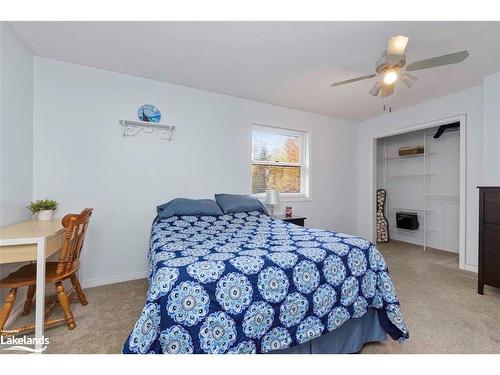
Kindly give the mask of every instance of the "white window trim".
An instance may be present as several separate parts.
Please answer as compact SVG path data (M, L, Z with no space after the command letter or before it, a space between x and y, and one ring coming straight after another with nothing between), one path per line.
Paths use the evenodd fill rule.
M280 202L289 202L310 201L312 200L311 191L311 131L300 130L269 125L259 123L255 123L251 126L250 133L250 185L252 182L252 178L251 174L252 168L252 164L262 164L267 165L274 164L282 166L301 166L301 193L280 193ZM300 144L301 148L300 153L302 159L301 163L263 162L253 161L252 148L252 132L255 130L260 130L265 132L278 133L297 136L301 138ZM265 193L260 193L256 194L252 194L252 196L262 201L265 199Z

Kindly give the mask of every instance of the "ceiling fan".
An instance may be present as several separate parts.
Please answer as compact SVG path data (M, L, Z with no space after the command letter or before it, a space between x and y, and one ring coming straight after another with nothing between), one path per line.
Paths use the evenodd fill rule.
M393 94L395 85L399 80L409 88L417 81L417 78L407 72L453 64L461 62L467 58L469 54L466 50L450 54L430 58L422 60L406 65L406 56L405 52L409 38L405 36L394 36L389 39L387 50L383 52L376 64L376 73L362 76L334 83L330 87L334 87L359 81L372 78L378 75L382 76L369 91L371 95L376 96L387 97Z

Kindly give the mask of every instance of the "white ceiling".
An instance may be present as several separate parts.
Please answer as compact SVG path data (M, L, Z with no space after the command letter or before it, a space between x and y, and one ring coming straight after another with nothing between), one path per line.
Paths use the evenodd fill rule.
M11 22L12 26L37 55L80 64L274 104L346 119L361 120L382 114L382 100L367 94L377 78L331 89L330 83L374 72L376 61L392 35L405 35L410 37L407 53L408 62L467 49L471 56L461 64L413 72L420 80L410 89L400 86L390 100L394 110L481 84L482 77L500 71L500 22Z

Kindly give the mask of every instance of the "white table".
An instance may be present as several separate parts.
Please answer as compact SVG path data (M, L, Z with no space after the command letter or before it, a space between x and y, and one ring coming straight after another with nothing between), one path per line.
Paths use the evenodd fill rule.
M40 349L44 330L45 294L45 269L46 259L61 249L64 237L65 229L61 223L61 219L54 219L50 221L44 221L29 220L0 229L0 264L35 261L37 262L36 279L35 331L35 336L38 343L34 349Z

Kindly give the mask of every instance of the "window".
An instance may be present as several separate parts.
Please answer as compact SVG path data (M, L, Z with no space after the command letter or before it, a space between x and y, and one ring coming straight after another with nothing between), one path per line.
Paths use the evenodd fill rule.
M309 182L308 159L307 155L308 147L308 134L304 132L258 125L254 125L252 132L252 193L256 195L263 194L267 190L274 189L281 193L283 198L308 198Z

